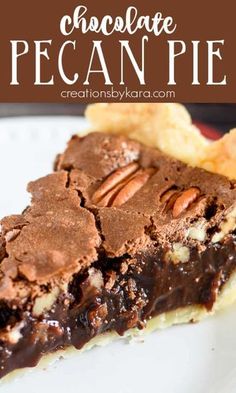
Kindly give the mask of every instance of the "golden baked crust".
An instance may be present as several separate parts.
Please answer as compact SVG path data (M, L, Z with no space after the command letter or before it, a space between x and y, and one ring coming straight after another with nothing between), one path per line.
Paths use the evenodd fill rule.
M231 178L236 178L236 130L233 130L218 141L211 143L205 138L201 134L198 128L192 124L191 117L183 105L174 103L120 103L108 104L102 103L87 106L86 116L94 130L122 134L126 135L147 145L156 147L164 152L193 166L198 166L211 171L222 174Z
M204 151L204 154L200 161L199 166L210 171L219 173L228 177L234 179L236 178L236 129L233 129L227 134L219 140L207 146Z

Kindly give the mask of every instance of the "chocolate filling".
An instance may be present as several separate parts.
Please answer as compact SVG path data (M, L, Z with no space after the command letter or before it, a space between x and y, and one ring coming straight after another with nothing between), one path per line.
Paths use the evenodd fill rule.
M18 368L35 366L44 354L72 345L79 349L83 347L89 340L99 334L113 330L122 335L128 329L134 327L143 328L147 320L164 312L191 305L204 305L208 311L212 308L217 294L235 269L236 265L236 235L231 235L224 242L208 246L206 250L199 254L196 248L191 249L189 262L176 264L164 262L162 249L156 249L148 252L136 254L135 258L126 257L110 259L103 256L91 267L82 274L75 275L71 283L67 294L60 294L53 308L47 313L40 317L36 318L28 311L21 312L18 310L12 311L2 304L0 310L0 326L9 325L10 321L24 320L24 327L20 330L21 337L15 345L1 339L0 377L4 376L11 371ZM96 285L99 280L102 284Z

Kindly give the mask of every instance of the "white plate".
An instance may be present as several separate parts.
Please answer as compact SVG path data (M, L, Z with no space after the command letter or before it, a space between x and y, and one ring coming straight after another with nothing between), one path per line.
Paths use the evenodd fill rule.
M198 324L174 327L163 331L158 331L145 338L144 342L134 342L128 345L126 341L117 341L105 347L99 347L83 353L74 354L67 359L58 361L45 369L37 368L0 386L0 390L9 393L23 392L28 393L40 393L44 392L71 393L79 392L88 393L94 392L99 393L109 392L116 393L138 393L150 391L161 393L236 393L236 307L232 307L224 313L208 319ZM29 203L29 197L25 191L25 187L28 181L44 175L50 172L55 154L64 149L66 142L71 135L85 126L85 119L72 117L39 117L37 118L21 118L0 120L0 216L19 212Z

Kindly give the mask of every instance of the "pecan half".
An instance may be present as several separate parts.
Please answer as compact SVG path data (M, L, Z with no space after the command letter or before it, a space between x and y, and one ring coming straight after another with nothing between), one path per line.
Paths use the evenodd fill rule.
M161 203L165 203L168 202L171 197L178 192L175 188L171 188L169 189L162 194L160 198Z
M152 174L154 174L155 170L154 168L140 169L138 171L138 163L132 163L125 167L119 169L110 175L98 189L94 194L92 198L93 203L95 203L100 207L116 206L120 206L126 202L133 197L136 192L146 183Z
M132 163L124 167L120 168L111 174L101 185L94 194L92 198L93 203L98 203L104 196L121 182L137 171L139 167L137 163Z
M187 210L190 205L194 202L196 201L200 194L200 190L196 187L192 187L182 192L176 199L174 204L172 213L174 218L176 218L186 210Z
M153 173L153 168L148 168L150 169L141 170L120 190L114 199L111 205L112 206L120 206L126 202L134 196L137 191L143 187Z
M163 204L165 204L164 211L167 212L172 208L177 198L180 194L180 191L175 188L170 188L162 194L160 198L160 202Z
M120 189L122 189L126 183L127 182L122 182L119 184L107 193L97 204L100 207L106 207L111 205L113 199Z

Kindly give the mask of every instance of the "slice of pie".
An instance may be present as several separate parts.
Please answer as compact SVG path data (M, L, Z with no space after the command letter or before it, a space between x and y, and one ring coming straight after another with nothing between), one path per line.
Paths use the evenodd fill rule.
M32 195L32 203L22 214L4 218L1 222L0 255L0 375L3 376L15 369L36 365L43 355L72 345L79 349L96 336L112 332L122 335L132 328L143 329L152 322L156 327L200 319L235 298L236 238L236 182L222 176L189 166L153 148L145 146L124 136L105 133L92 133L82 138L75 136L71 139L65 152L57 157L54 173L29 184L28 189Z

